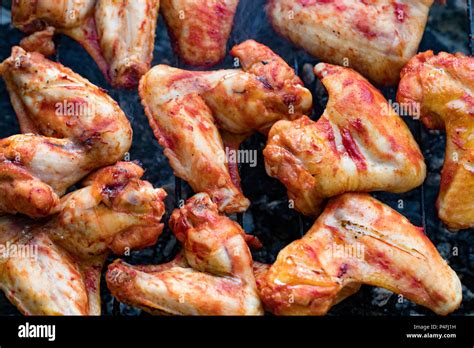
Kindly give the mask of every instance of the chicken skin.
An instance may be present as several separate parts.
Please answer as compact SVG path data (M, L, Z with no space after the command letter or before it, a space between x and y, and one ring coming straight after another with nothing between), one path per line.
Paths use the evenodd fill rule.
M183 207L174 211L170 220L170 226L176 237L183 245L183 251L172 262L160 265L133 266L118 260L109 266L106 278L108 286L114 296L120 301L143 309L153 314L206 315L262 315L263 311L258 295L252 268L252 258L245 239L256 242L247 237L241 227L235 222L224 216L219 214L217 207L207 194L201 193L190 198Z
M165 211L163 200L167 194L161 189L154 189L149 182L139 180L144 171L134 163L120 162L113 166L101 169L84 180L84 187L61 198L61 207L58 214L45 220L37 221L17 216L4 216L0 219L0 287L9 299L24 315L100 315L100 276L102 267L109 250L120 255L131 249L139 249L154 244L161 233L163 225L160 221Z
M305 116L293 121L281 120L272 127L264 153L266 170L269 175L279 179L287 188L289 197L294 203L296 209L306 215L318 215L321 210L321 205L326 198L352 191L375 191L404 192L419 186L425 178L426 169L421 151L404 122L395 112L380 92L361 76L352 69L321 63L315 67L315 71L328 91L329 99L325 111L316 123Z
M54 27L49 26L43 30L35 32L21 40L20 45L25 51L30 52L37 52L42 54L43 56L48 57L54 55L56 52L56 48L53 39L55 31Z
M283 36L323 61L334 64L346 66L353 68L376 83L382 85L395 85L399 79L399 74L401 69L411 57L415 55L422 37L427 20L429 10L434 0L386 0L364 1L342 0L327 1L307 0L269 0L267 7L267 12L274 29Z
M191 65L200 66L211 66L216 64L225 57L227 42L232 28L234 16L239 2L238 0L161 0L161 10L165 20L176 51L184 62Z
M447 137L445 159L441 175L441 184L437 204L439 218L450 228L455 229L474 228L474 123L472 119L474 112L474 59L459 53L455 55L442 52L435 56L431 50L414 56L402 71L401 80L396 99L401 103L415 106L420 112L420 118L424 125L431 129L445 129Z
M102 90L61 64L50 61L38 53L28 53L19 47L14 47L11 56L0 65L0 74L4 79L23 134L15 135L0 140L0 213L22 213L32 217L46 216L56 212L59 207L59 197L64 194L67 188L76 183L94 169L114 163L122 158L131 145L132 129L125 115L116 102Z
M274 122L283 119L293 120L310 111L312 104L312 96L292 70L282 59L266 47L254 41L250 40L232 48L231 54L239 59L242 69L210 71L211 72L186 71L163 65L154 66L140 81L139 92L149 122L176 175L189 183L195 192L207 192L222 211L229 213L246 211L249 203L240 190L239 176L236 162L227 159L227 149L237 149L241 140L256 131L266 134Z
M392 209L366 194L349 193L331 199L323 213L303 238L292 243L279 252L276 262L272 265L256 264L255 271L261 298L267 310L279 315L324 315L334 305L357 291L362 283L382 287L399 294L416 303L429 308L439 315L445 315L457 309L462 301L462 290L460 281L456 274L441 257L436 249L420 228L414 226L404 217Z
M159 7L159 0L142 0L138 1L126 0L119 1L109 0L39 0L35 1L25 0L13 0L12 5L12 18L14 26L27 33L31 33L42 30L49 26L54 27L56 31L69 36L81 44L95 61L107 80L115 87L131 88L136 86L141 76L149 70L152 58L156 25Z
M150 69L153 52L158 13L160 0L124 0L120 1L112 0L99 0L96 5L95 18L101 50L108 64L108 74L113 86L131 88L136 87L141 77Z

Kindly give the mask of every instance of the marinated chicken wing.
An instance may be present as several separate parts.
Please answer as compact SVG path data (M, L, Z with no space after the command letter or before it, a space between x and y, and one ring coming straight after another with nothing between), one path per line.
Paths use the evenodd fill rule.
M139 249L155 244L158 237L162 233L163 225L160 221L165 212L163 200L167 196L163 189L154 189L149 182L140 180L143 174L143 169L132 162L119 162L113 166L103 168L90 175L84 182L85 188L70 193L62 198L60 212L49 221L45 228L50 230L49 234L56 243L75 255L83 257L102 254L109 249L120 255L131 249Z
M225 57L227 42L232 28L234 16L239 2L238 0L161 0L161 6L163 15L176 50L185 63L197 66L210 66L216 64Z
M99 0L96 6L95 17L101 50L108 64L108 74L113 86L131 88L137 86L140 79L150 68L153 52L157 19L160 0L124 0L120 1L112 0Z
M420 112L421 120L426 127L433 129L445 129L447 137L446 145L445 160L441 175L441 184L437 204L438 214L441 220L449 227L455 229L470 228L474 227L474 124L472 120L474 113L474 59L459 53L455 55L442 52L435 56L431 50L414 56L402 71L397 97L398 102L416 107Z
M305 116L293 121L281 120L272 127L264 153L266 169L268 174L279 179L288 189L289 198L293 200L297 210L307 215L318 215L324 199L350 191L375 191L404 192L414 188L422 183L426 174L426 168L420 151L408 128L388 103L380 92L361 76L351 69L320 63L315 67L315 71L328 91L329 97L326 110L316 123Z
M46 29L36 32L26 37L21 40L20 45L25 51L30 52L36 52L40 53L46 57L50 56L56 53L56 48L53 39L55 31L54 27L47 27Z
M118 260L109 266L106 278L108 286L114 296L123 302L143 309L153 314L210 315L260 315L264 313L258 295L252 268L252 257L245 241L246 235L237 223L219 214L217 207L207 194L200 193L194 196L180 209L173 212L170 222L170 226L177 238L183 245L183 252L173 262L155 266L132 266Z
M459 307L462 297L461 283L456 274L441 257L436 249L420 228L414 226L404 217L387 206L365 194L350 193L331 199L323 213L303 238L292 243L280 252L275 263L270 266L257 264L255 269L261 298L267 310L280 315L324 315L331 307L355 292L361 284L366 284L383 287L428 308L441 315L446 315Z
M108 65L101 52L99 46L94 15L96 0L38 0L34 1L28 0L14 0L12 3L12 22L15 27L29 34L45 29L48 26L54 27L57 32L67 35L80 43L92 57L104 75L108 78Z
M306 0L270 0L267 7L267 11L271 22L276 31L313 55L327 62L339 65L350 66L378 84L387 85L393 85L397 83L401 69L411 57L415 55L422 37L427 20L429 10L434 0L388 0L366 1L340 0L328 1Z
M12 0L12 18L14 26L27 33L32 33L36 31L44 29L47 24L62 30L73 30L84 24L93 12L96 0L38 0L34 1L20 0Z
M141 248L154 244L162 230L163 226L160 221L165 211L163 200L167 194L161 189L154 189L149 182L140 180L144 170L132 163L119 162L115 166L103 168L89 177L84 183L86 186L62 198L60 213L48 220L39 222L16 216L4 216L0 218L0 268L0 287L21 312L27 315L100 315L100 295L99 290L101 270L109 249L121 255L128 250Z
M273 123L282 119L294 119L311 110L312 94L302 86L302 82L282 59L266 47L251 40L234 47L231 53L239 59L243 69L204 72L186 71L163 65L159 65L150 70L140 81L139 92L151 126L158 140L163 147L175 174L188 182L196 192L207 192L218 206L220 210L228 213L245 211L250 203L240 191L239 176L236 163L228 160L221 135L229 148L237 148L240 141L255 131L266 133ZM219 133L219 128L223 130L223 134Z
M14 108L23 134L13 136L0 140L0 213L23 213L32 217L46 216L56 212L59 207L59 197L65 193L66 189L77 182L94 169L114 163L122 158L131 145L132 129L125 115L114 100L107 95L104 91L60 64L50 61L38 53L28 53L19 47L14 47L11 56L0 64L0 74L4 79Z
M27 33L43 30L47 26L55 27L56 31L69 36L81 44L93 58L104 75L109 80L113 86L130 88L136 86L140 78L150 67L154 44L154 38L159 4L159 0L142 0L138 1L126 0L117 1L109 0L53 0L39 0L35 1L25 0L13 0L12 5L12 18L14 26ZM35 40L34 36L30 41Z
M96 258L96 263L77 262L74 257L52 242L48 235L43 233L37 233L33 235L28 235L24 240L20 239L14 242L9 242L1 245L12 249L21 250L22 255L15 255L11 257L2 257L0 263L0 288L4 291L7 298L25 315L100 315L100 296L98 288L103 259ZM11 231L12 226L17 229L18 236L21 236L21 229L18 225L15 217L0 217L0 234L4 233L7 229Z

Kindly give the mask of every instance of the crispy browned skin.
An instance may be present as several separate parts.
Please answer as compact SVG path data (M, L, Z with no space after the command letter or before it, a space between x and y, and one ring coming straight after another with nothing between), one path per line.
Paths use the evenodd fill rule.
M395 85L399 79L399 74L401 69L411 57L415 55L422 37L433 0L375 0L365 1L343 0L269 0L267 7L267 12L274 29L283 36L315 56L328 63L347 66L355 69L371 80L382 85Z
M442 52L435 56L431 50L414 56L402 71L397 97L398 102L413 106L412 109L420 111L421 120L425 126L431 129L445 129L447 137L446 145L445 160L441 175L441 183L437 204L438 214L441 220L449 227L454 229L473 228L474 224L474 126L473 118L474 114L474 59L459 53L455 55Z
M386 288L432 310L437 314L446 315L459 307L462 299L462 290L460 281L456 274L441 257L436 249L420 228L414 226L404 217L392 209L366 194L348 193L330 200L325 210L312 227L303 238L292 243L280 252L275 263L270 266L256 264L255 271L261 298L267 310L280 315L324 315L335 304L357 291L362 283Z
M27 315L100 315L100 278L101 270L109 249L118 254L122 254L128 250L143 248L155 243L163 228L161 219L165 211L163 200L167 194L161 189L154 189L149 182L139 180L144 171L134 163L120 162L113 166L104 168L90 176L84 182L85 187L73 192L62 198L60 213L47 220L38 222L17 216L5 216L0 218L0 243L3 251L0 258L0 287L21 312Z
M38 53L28 53L19 47L14 47L11 56L0 64L0 74L4 79L14 108L23 134L16 135L0 140L0 213L14 213L20 212L33 217L47 216L57 211L60 196L72 185L96 168L112 164L121 159L131 145L132 129L125 115L116 102L102 90L61 64L50 61Z
M186 71L163 65L155 66L141 79L139 89L141 99L151 126L167 157L176 175L188 182L196 192L207 192L220 209L228 213L245 211L250 204L240 191L239 176L236 163L227 161L224 144L230 148L238 148L239 142L255 131L266 133L273 123L282 119L294 119L311 110L312 97L310 92L304 88L301 81L290 67L278 56L265 46L249 40L233 48L231 53L239 59L243 69L210 71L206 72Z
M270 176L276 177L287 187L289 198L293 200L297 210L307 215L318 215L324 199L346 192L355 191L375 191L404 192L414 188L422 183L426 174L426 170L422 155L408 128L379 91L360 75L351 69L320 63L315 67L315 71L328 91L329 99L325 111L316 123L305 116L293 121L281 120L272 127L264 153L267 172Z
M217 207L207 194L202 193L194 196L180 209L174 211L170 220L170 226L177 238L183 245L183 252L172 262L160 265L133 266L118 260L109 266L106 278L108 286L113 295L120 301L143 309L153 314L208 315L262 315L263 311L258 295L252 268L252 258L246 242L245 233L239 225L225 216L219 214Z
M176 51L184 62L191 65L200 66L213 66L225 57L227 42L232 28L234 16L239 2L238 0L161 0L161 10L165 20Z
M26 33L32 33L43 29L47 26L54 27L57 32L67 35L80 43L93 58L106 78L114 87L134 88L143 74L149 70L153 52L155 31L159 6L159 0L125 0L121 1L105 0L14 0L12 4L12 21L15 26ZM44 36L40 37L33 36L29 39L30 43L28 47L35 49L41 47L40 43L32 44L35 39L43 40Z

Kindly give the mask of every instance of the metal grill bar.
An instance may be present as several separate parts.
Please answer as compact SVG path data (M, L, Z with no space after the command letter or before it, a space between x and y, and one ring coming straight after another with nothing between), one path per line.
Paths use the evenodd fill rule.
M467 2L468 16L469 26L468 30L469 34L469 44L470 54L473 55L473 51L474 47L473 48L474 42L473 44L474 36L473 38L474 32L473 12L472 4L472 0L466 0Z
M176 208L179 208L180 203L181 205L182 195L182 181L179 177L175 177L175 203Z

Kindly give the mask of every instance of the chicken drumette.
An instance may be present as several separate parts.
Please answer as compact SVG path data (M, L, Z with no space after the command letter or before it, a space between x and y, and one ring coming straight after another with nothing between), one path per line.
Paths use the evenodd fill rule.
M153 52L155 32L159 6L159 0L142 0L138 1L128 0L119 1L109 0L58 0L54 1L46 0L13 0L12 5L12 14L13 24L22 31L29 33L43 30L48 26L54 27L57 32L70 36L81 44L93 58L106 78L116 87L126 87L130 88L136 86L141 76L149 70Z
M404 64L416 53L423 34L432 0L388 0L366 1L342 0L321 1L313 0L269 0L267 10L271 22L275 30L316 57L333 64L349 66L357 70L378 84L393 85L399 80L399 73Z
M138 249L154 244L162 231L163 225L160 221L165 211L163 200L167 194L161 189L154 189L150 183L140 180L144 170L132 162L120 162L113 166L104 168L89 176L84 182L85 187L64 196L61 200L61 206L58 214L46 220L36 221L18 216L4 216L0 218L0 287L21 312L27 315L100 315L100 295L99 290L101 270L109 249L118 254L123 254L132 249Z
M175 49L184 62L191 65L200 66L209 66L214 65L224 58L226 51L227 42L233 25L233 20L239 0L161 0L161 10L168 27L171 38L174 42Z
M0 140L0 213L23 213L32 217L46 216L57 211L59 204L59 197L65 193L66 189L97 168L114 163L122 158L131 145L132 129L125 115L116 102L102 90L61 64L50 61L38 53L28 53L19 47L14 47L11 56L0 64L0 74L4 79L23 134L16 135Z
M274 122L283 119L293 120L310 111L312 102L311 92L304 88L301 81L284 61L268 48L254 41L250 40L232 48L231 54L239 59L243 69L225 70L206 72L186 71L163 65L159 65L150 70L140 81L139 92L151 126L174 170L175 174L188 182L196 192L207 192L218 206L220 210L228 213L246 211L249 203L240 190L239 177L236 162L227 160L227 148L233 150L238 148L240 141L255 131L266 134Z
M316 123L305 116L293 121L281 120L272 127L264 154L267 173L277 178L287 187L289 198L293 200L296 209L307 215L318 215L324 199L349 191L374 191L405 192L421 184L425 178L426 170L422 154L405 123L395 112L380 92L365 79L352 69L321 63L315 67L315 71L328 91L329 98L325 111Z
M348 193L332 199L322 214L303 238L292 243L281 251L273 265L255 264L255 271L261 298L267 310L280 315L324 315L331 307L357 291L362 283L386 288L432 310L437 314L446 315L459 307L462 299L462 290L460 281L456 274L441 257L436 249L420 228L414 226L405 218L397 212L366 194Z
M407 104L407 109L418 110L422 121L425 126L432 129L445 129L447 137L445 159L441 175L441 185L437 202L438 214L441 220L449 227L455 229L470 228L474 227L474 123L473 119L474 111L474 59L459 53L455 55L442 52L435 56L431 50L415 56L402 71L397 100L402 104Z
M175 210L171 217L170 226L177 238L183 245L183 251L172 262L160 265L136 266L129 265L119 260L110 265L106 277L108 286L114 296L123 302L143 309L153 314L208 315L262 315L263 311L258 295L252 268L252 258L246 242L258 244L258 240L246 235L237 223L224 216L219 214L217 207L207 194L202 193L194 196L180 209Z

